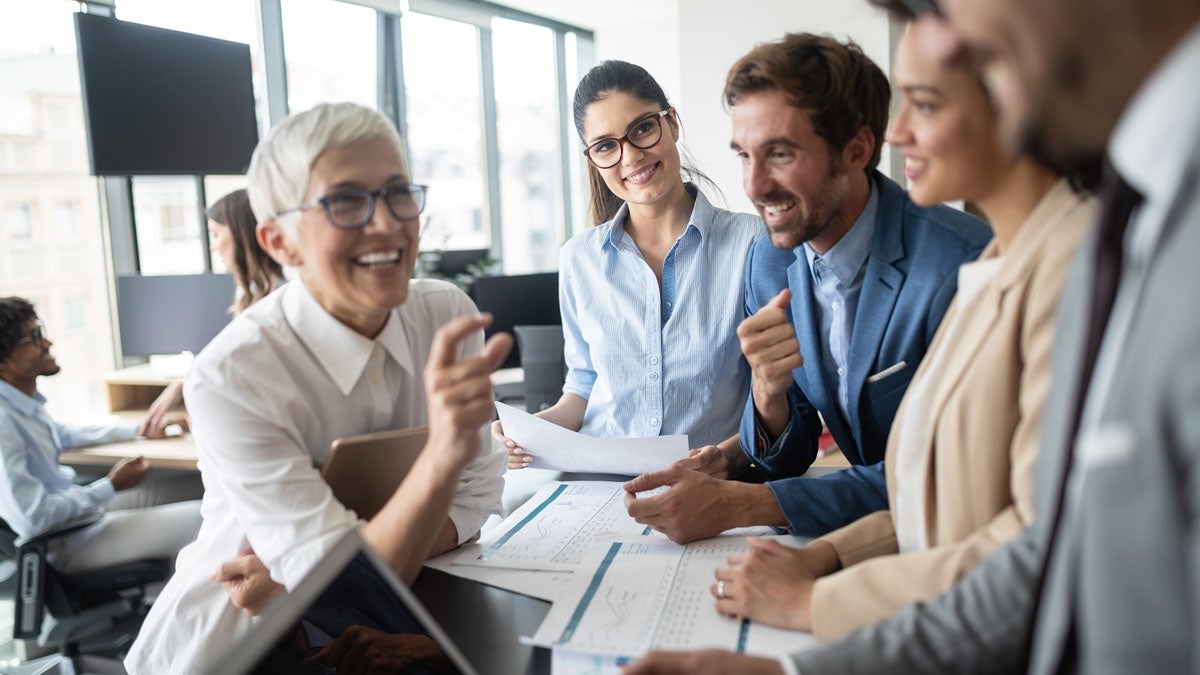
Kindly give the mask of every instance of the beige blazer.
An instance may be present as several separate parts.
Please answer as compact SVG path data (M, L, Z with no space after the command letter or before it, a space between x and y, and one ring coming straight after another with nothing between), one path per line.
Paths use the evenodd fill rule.
M890 510L873 513L822 538L834 545L844 570L818 580L811 596L814 633L820 640L831 640L896 613L902 606L937 596L1032 521L1035 456L1042 414L1050 382L1050 354L1056 305L1072 255L1096 215L1095 201L1078 198L1061 179L1033 210L1014 239L997 274L968 307L954 299L915 378L933 378L928 410L910 410L908 397L901 404L892 427L885 458L890 507L896 508L896 474L893 466L904 415L921 415L929 426L931 445L916 452L925 463L926 550L902 555L898 553L895 525ZM961 312L960 342L944 343L945 328ZM946 350L941 371L929 372L927 368L937 350ZM981 253L980 260L997 257L995 241Z

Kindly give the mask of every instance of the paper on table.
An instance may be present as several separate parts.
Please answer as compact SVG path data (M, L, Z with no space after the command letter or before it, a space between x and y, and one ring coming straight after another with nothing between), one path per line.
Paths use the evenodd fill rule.
M695 542L686 546L642 540L601 543L592 547L534 636L533 644L585 653L617 656L640 655L651 649L687 649L716 648L775 657L812 646L816 640L809 634L765 628L760 625L723 616L715 611L709 588L715 568L724 564L730 554L748 549L744 538L721 538Z
M651 534L650 528L635 522L627 513L622 498L625 493L619 482L552 482L545 485L530 499L480 539L477 546L468 547L455 558L454 565L480 565L518 569L573 571L578 567L584 553L593 541L625 536L638 536Z
M530 467L576 472L586 472L636 475L658 470L690 455L687 435L678 435L641 438L598 438L571 431L508 405L496 401L496 407L505 435L514 440L533 458Z
M461 555L477 556L483 551L480 543L472 543L427 560L425 566L459 577L551 602L556 601L571 577L571 572L518 569L498 567L455 564L454 560Z

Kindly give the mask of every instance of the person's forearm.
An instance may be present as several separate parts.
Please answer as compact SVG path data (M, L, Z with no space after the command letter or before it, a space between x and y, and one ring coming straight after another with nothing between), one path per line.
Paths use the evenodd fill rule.
M458 546L458 531L456 525L448 515L444 521L442 526L433 543L427 557L433 557L450 550Z
M755 413L758 421L766 432L772 442L778 438L787 427L791 417L791 405L786 393L773 396L766 392L754 391L753 396Z
M730 482L729 486L734 486L737 491L735 522L732 527L770 526L787 527L788 522L772 490L764 484L758 484Z
M740 434L734 434L733 436L721 442L716 446L725 459L727 468L727 475L731 477L747 468L750 464L750 460L745 454L742 449L740 441Z
M573 393L564 393L554 405L537 413L536 416L564 428L577 432L582 426L587 406L587 400Z
M453 499L461 466L452 466L437 449L426 447L396 492L379 513L364 526L361 532L365 541L389 563L401 578L411 584L435 545L445 542L447 514Z

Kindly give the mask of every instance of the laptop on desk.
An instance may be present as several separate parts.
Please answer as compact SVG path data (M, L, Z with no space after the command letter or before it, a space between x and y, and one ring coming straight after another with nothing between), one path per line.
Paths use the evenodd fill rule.
M291 593L279 595L268 604L254 630L237 643L209 670L210 675L254 675L331 674L354 667L352 661L367 652L379 655L382 660L373 662L380 672L420 675L448 673L470 675L478 673L411 591L382 559L353 531L348 533ZM372 651L372 644L383 648Z
M344 505L357 513L360 518L368 520L375 515L392 496L416 460L424 446L428 435L427 426L410 429L380 432L337 439L332 443L330 453L321 471L322 476L330 486L335 497Z

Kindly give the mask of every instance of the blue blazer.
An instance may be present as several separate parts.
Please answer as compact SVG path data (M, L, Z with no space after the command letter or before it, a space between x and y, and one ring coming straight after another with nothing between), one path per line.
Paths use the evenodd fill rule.
M829 382L823 370L811 274L802 249L778 250L764 236L753 245L747 267L746 313L749 317L785 287L793 290L790 311L805 364L792 372L794 381L787 394L792 414L788 427L772 447L757 447L756 422L752 395L747 401L739 432L744 452L761 467L796 535L816 536L888 506L882 461L895 412L956 291L958 266L977 257L992 236L989 226L974 217L946 206L923 208L912 203L904 189L877 171L872 174L873 189L880 191L876 227L852 331L848 399L851 416L845 419L837 405L837 381ZM816 458L818 438L822 430L822 417L844 455L855 467L823 478L800 478ZM872 381L867 380L891 367L895 371Z

